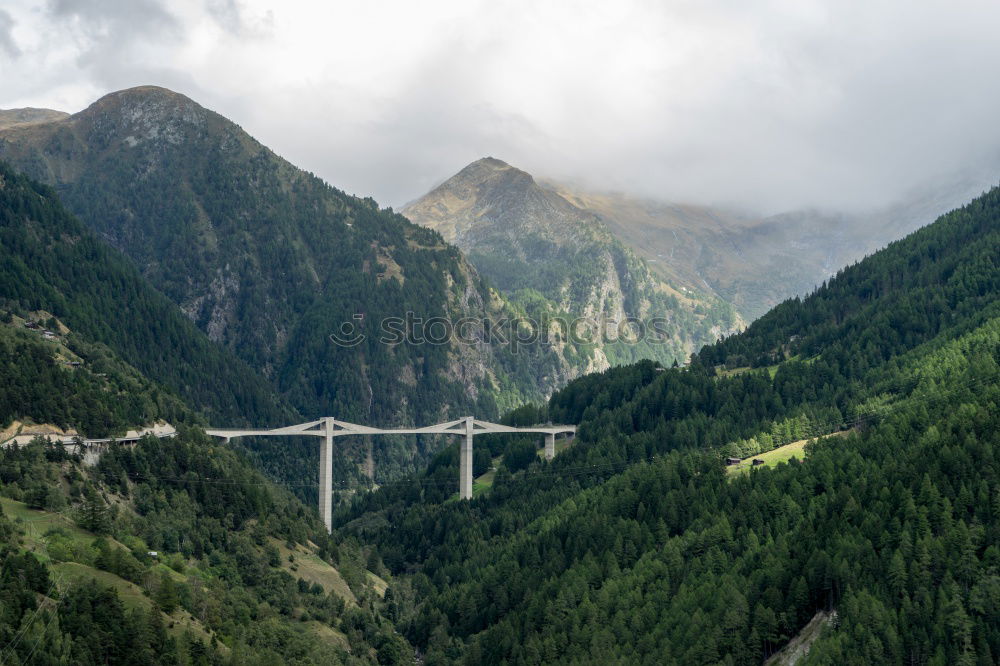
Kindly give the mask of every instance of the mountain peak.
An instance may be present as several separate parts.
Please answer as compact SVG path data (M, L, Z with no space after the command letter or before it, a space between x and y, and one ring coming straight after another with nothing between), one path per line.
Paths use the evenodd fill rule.
M487 156L470 163L451 178L444 182L443 186L453 182L476 181L483 181L499 177L508 178L525 179L529 182L534 183L533 177L528 173L494 157Z
M66 120L87 133L102 137L106 144L123 141L132 147L142 144L159 145L163 143L180 144L206 134L205 130L226 128L230 123L183 94L159 86L145 85L113 92L103 96L85 109Z
M157 100L182 102L194 104L193 100L181 94L164 87L152 85L141 85L112 92L105 95L96 100L89 108L104 106L111 103L119 103L130 100Z
M180 117L190 122L204 117L207 112L205 108L186 96L162 87L149 85L135 87L110 93L100 98L84 110L74 116L83 118L106 114L121 115L134 121L150 116L161 118Z
M471 237L479 233L491 233L495 229L502 229L506 235L522 225L524 216L519 214L508 220L508 212L543 209L549 211L569 206L564 200L552 201L548 193L537 185L532 175L501 160L488 156L472 162L419 199L407 205L402 213L416 223L437 230L448 241L468 250L474 243ZM544 218L551 216L535 215Z
M487 156L474 161L465 168L476 167L484 168L505 169L512 168L511 165L497 158L491 156Z

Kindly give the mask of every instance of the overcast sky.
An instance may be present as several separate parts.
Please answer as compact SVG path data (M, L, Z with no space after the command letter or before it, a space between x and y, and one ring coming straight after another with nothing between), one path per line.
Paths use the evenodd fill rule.
M538 174L674 201L738 205L774 211L803 206L846 208L883 204L964 169L980 180L996 180L1000 145L1000 2L991 1L768 0L612 1L502 0L301 2L293 0L4 0L0 7L0 109L34 105L76 112L109 91L153 83L181 92L232 119L282 155L344 189L399 207L475 159L489 154Z

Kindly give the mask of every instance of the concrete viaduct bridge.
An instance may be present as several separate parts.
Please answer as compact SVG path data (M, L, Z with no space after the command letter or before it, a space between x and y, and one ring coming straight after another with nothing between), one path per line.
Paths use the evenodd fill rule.
M548 425L524 427L506 426L476 419L470 416L456 420L418 428L384 429L344 422L328 417L305 423L273 429L206 429L207 434L229 440L236 437L259 436L291 436L300 435L322 437L319 470L319 512L329 531L332 524L332 480L333 438L338 436L363 435L449 434L465 436L460 452L459 486L461 499L471 499L473 480L473 439L475 435L494 433L537 433L546 435L545 458L551 460L555 454L555 435L560 434L574 435L577 427L565 425Z

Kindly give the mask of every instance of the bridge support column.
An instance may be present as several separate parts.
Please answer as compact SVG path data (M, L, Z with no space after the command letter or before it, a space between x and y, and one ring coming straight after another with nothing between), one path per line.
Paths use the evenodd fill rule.
M320 453L319 486L319 513L328 531L332 531L332 467L334 418L324 417L324 437Z
M465 433L460 452L460 498L471 500L472 496L473 472L473 439L474 417L466 417L465 422Z
M555 455L555 433L547 433L545 441L545 450L544 454L546 460L552 460Z

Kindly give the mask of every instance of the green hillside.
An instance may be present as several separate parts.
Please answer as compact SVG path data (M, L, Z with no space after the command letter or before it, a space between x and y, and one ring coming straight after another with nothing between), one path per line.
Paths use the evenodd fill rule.
M172 423L191 418L191 412L173 395L162 390L133 368L124 363L105 345L91 343L70 332L53 335L51 341L45 338L42 330L25 328L25 323L34 323L34 313L26 320L3 311L0 315L7 320L0 329L0 430L12 426L14 420L53 425L64 430L74 428L85 437L104 437L123 434L131 428L164 420ZM51 317L37 317L43 321L58 322Z
M579 423L577 441L551 463L536 462L520 472L498 471L491 490L468 503L449 502L432 492L433 474L363 497L337 517L341 532L375 541L387 566L405 577L417 600L399 608L404 634L436 663L539 663L758 664L777 651L820 611L837 610L837 620L814 642L804 664L882 663L987 664L1000 654L997 596L1000 524L1000 190L995 190L841 273L810 297L781 305L743 333L704 349L687 369L664 369L645 363L582 378L551 397L546 414L555 422ZM752 455L780 445L852 428L858 432L806 445L806 457L734 477L724 472L724 457Z
M212 445L202 434L187 432L173 440L148 440L133 448L117 447L103 456L97 468L87 468L61 448L38 443L0 450L0 599L0 639L4 663L141 664L407 664L410 649L381 614L385 584L364 569L379 564L354 543L332 541L313 515L290 495L273 487L229 450Z
M0 165L0 427L19 422L74 428L89 437L123 434L128 429L164 419L181 427L179 438L145 441L134 447L113 446L93 468L61 447L41 443L0 446L0 658L4 663L141 664L331 664L402 663L412 651L381 613L387 583L375 574L384 572L378 560L353 540L331 540L310 507L269 483L230 447L222 446L187 425L227 419L236 422L272 422L295 417L264 381L230 353L213 344L125 260L62 209L52 191ZM314 464L303 454L298 461L313 482L294 489L315 498Z

